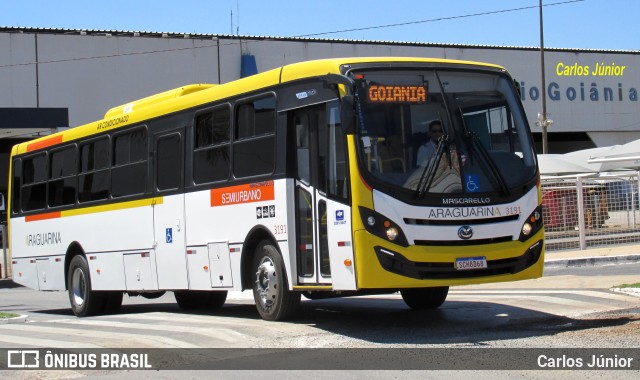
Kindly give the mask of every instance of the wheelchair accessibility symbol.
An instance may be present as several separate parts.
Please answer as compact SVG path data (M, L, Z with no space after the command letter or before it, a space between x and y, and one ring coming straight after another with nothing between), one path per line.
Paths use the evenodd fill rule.
M465 178L466 186L466 190L469 192L476 192L480 191L479 175L466 175Z
M172 235L172 228L166 228L166 243L171 243L173 242Z

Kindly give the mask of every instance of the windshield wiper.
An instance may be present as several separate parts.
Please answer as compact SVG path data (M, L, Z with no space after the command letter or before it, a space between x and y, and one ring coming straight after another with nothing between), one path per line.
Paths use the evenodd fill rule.
M472 141L472 150L474 145L481 156L481 162L493 177L503 194L507 196L510 195L510 191L500 171L493 160L491 158L485 146L484 146L475 132L469 130L466 125L461 109L459 109L460 115L465 133L466 138Z
M433 181L435 177L436 171L439 165L442 155L446 150L449 163L451 166L451 159L448 147L448 135L442 135L439 139L437 148L433 158L429 160L428 164L425 168L422 173L416 189L416 198L421 199L431 187Z

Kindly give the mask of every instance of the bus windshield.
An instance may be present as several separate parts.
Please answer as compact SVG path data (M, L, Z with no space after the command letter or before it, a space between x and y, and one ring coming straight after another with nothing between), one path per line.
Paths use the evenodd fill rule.
M378 189L396 194L408 193L415 199L451 193L467 194L472 193L509 196L512 190L531 182L536 174L536 158L528 126L521 107L508 77L501 74L475 71L436 70L411 71L363 71L355 74L358 123L359 158L368 178L378 184Z

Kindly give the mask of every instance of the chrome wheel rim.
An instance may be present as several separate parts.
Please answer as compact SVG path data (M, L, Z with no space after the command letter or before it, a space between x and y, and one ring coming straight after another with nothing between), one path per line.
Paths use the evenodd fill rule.
M276 269L272 260L268 257L264 257L261 261L256 273L256 288L261 304L265 307L271 307L276 300L278 287L279 286L276 274Z
M83 272L80 268L75 268L72 275L72 290L73 300L76 305L80 306L83 304L86 297L86 281L85 276Z

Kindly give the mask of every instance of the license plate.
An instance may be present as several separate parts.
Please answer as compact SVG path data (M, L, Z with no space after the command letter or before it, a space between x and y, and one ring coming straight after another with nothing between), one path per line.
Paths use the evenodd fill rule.
M464 258L456 258L456 270L466 270L483 269L487 269L487 264L486 257L468 257Z

